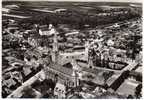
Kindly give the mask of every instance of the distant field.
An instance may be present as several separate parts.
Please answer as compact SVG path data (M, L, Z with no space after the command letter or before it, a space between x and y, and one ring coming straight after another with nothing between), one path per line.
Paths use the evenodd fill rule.
M57 5L55 6L59 5L64 6L65 5L70 6L68 5L79 6L85 5L92 6L104 5L119 6L123 6L121 5L125 6L128 6L130 4L134 4L143 5L140 3L129 3L123 2L125 3L121 2L122 3L118 2L52 2L48 1L50 2L45 1L41 2L41 1L34 2L30 1L26 2L28 1L23 2L25 1L2 1L3 6L4 5L9 4L13 4L11 3L16 4L27 5L38 6L36 5L42 6L44 6Z
M10 1L12 2L2 2L2 7L4 8L8 5L15 5L18 7L16 8L9 8L10 10L9 14L18 16L29 17L31 21L29 22L34 22L39 23L41 20L41 23L45 24L47 24L43 22L49 21L53 23L62 24L73 24L75 25L73 26L78 28L85 24L89 24L89 25L94 27L99 24L105 24L114 23L118 21L130 19L136 17L140 17L142 12L142 4L127 3L123 3L105 2L49 2L45 1L41 2L34 2L28 1L30 2ZM128 12L128 14L122 14L116 15L112 14L111 16L105 16L101 15L104 13L107 13L123 11L124 10ZM54 13L53 12L58 9L66 9L66 12ZM131 4L135 6L136 7L131 7ZM99 16L98 16L99 12L100 13L102 14ZM138 11L136 10L135 9L135 8L139 10ZM5 18L9 18L7 17L2 17ZM113 9L115 10L111 10L111 8ZM121 18L121 19L118 18L122 17ZM24 22L23 20L22 24ZM1 12L4 13L6 12ZM28 22L30 21L25 21Z
M62 8L71 9L81 10L85 10L90 12L94 12L92 11L99 9L103 9L104 6L111 7L130 7L131 4L141 6L142 8L142 4L138 3L137 4L131 3L124 3L108 2L49 2L45 1L41 2L36 2L28 1L30 2L18 1L10 1L4 2L3 0L2 5L3 8L6 5L10 5L12 4L17 5L21 8L19 10L23 11L23 9L26 13L26 9L28 13L31 9L42 9L47 8L51 10Z

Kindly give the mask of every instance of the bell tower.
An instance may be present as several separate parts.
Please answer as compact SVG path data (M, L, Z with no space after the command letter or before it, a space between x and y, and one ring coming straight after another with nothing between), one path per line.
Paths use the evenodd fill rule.
M88 68L93 68L93 64L92 57L90 55L88 58Z
M88 40L85 44L85 55L87 59L88 62L89 52L89 44Z
M88 63L88 68L93 68L93 52L92 48L90 49L89 47L88 52L88 61L87 59Z
M73 73L72 74L74 83L74 87L80 86L79 85L79 78L78 71L79 69L76 63L75 58L74 60L73 58L71 63L73 67Z
M52 57L52 61L55 63L57 63L58 55L58 44L57 37L57 33L54 28L53 29L52 27L50 32L53 32L54 35L53 40L53 44Z

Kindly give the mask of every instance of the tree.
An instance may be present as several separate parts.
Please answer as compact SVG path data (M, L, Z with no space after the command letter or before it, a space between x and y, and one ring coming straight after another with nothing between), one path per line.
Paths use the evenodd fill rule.
M22 99L23 98L35 98L36 96L36 95L33 89L29 86L28 87L24 87L26 88L22 91L23 93Z
M135 92L135 94L136 98L140 98L141 96L142 84L140 84L136 87Z

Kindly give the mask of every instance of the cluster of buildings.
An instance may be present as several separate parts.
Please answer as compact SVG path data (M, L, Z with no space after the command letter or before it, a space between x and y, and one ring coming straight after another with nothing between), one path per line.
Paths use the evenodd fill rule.
M61 27L63 32L58 32L58 31L62 25L60 25L56 29L52 24L46 25L37 25L35 24L31 30L24 30L20 28L15 20L6 20L5 24L7 25L3 26L2 33L3 38L2 43L3 48L2 51L2 59L3 63L2 72L2 96L10 98L24 97L31 98L45 98L43 97L52 98L106 98L129 98L127 97L136 98L141 98L142 73L140 70L142 67L141 63L142 58L140 56L142 51L141 46L141 19L134 19L126 22L122 22L111 25L100 27L94 29L90 29L82 30L71 29L67 27ZM33 92L35 94L26 94L28 90ZM130 43L137 43L133 48Z

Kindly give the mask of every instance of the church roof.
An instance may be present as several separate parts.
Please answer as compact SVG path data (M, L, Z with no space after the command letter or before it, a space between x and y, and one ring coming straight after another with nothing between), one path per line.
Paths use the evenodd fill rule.
M65 75L72 76L73 70L72 68L63 67L62 65L58 64L51 63L49 66L49 68L51 68Z

